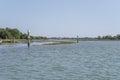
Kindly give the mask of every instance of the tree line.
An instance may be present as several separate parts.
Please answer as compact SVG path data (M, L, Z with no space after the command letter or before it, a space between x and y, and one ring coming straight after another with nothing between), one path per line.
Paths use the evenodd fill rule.
M26 33L22 33L21 31L16 28L12 29L13 28L7 28L9 27L5 28L0 28L0 39L27 39L27 35L28 36ZM31 39L47 39L47 37L39 36L31 36Z
M23 33L19 30L17 28L14 28L12 29L12 28L9 28L7 27L7 28L0 28L0 39L27 39L27 37L28 35L26 33ZM83 39L85 39L85 40L88 39L89 40L89 39L93 39L94 40L94 39L97 39L97 40L120 40L120 34L118 34L116 36L106 35L106 36L99 36L95 38L88 38L88 37L84 38ZM31 39L47 39L47 37L43 37L43 36L31 36ZM63 38L64 39L64 38ZM70 39L70 38L69 39ZM82 38L81 38L82 39Z
M120 34L118 34L115 36L108 35L104 36L98 36L97 39L100 40L120 40Z

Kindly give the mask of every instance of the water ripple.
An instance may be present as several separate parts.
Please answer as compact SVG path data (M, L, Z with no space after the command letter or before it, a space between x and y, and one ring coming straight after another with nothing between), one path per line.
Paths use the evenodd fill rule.
M120 78L120 61L120 53L119 55L120 49L120 42L118 41L113 41L108 42L100 41L90 41L82 42L82 40L79 44L52 46L33 46L28 49L26 46L22 45L12 45L12 47L5 45L6 46L2 45L0 47L0 79L3 80L119 80Z

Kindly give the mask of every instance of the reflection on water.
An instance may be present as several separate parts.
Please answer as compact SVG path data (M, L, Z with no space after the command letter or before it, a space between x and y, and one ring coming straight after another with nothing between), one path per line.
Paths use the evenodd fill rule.
M77 44L64 45L46 46L32 46L29 48L28 49L26 44L6 45L0 45L0 80L119 80L120 78L120 53L120 42L115 41L113 42L104 42L94 41L88 42L90 41L82 42L82 41Z

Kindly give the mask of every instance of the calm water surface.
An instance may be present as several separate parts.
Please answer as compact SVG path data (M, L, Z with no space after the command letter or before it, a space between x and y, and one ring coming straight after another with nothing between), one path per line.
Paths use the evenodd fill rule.
M29 48L27 48L25 44L7 45L0 45L0 80L120 80L120 42L118 41L111 41L107 42L103 41L104 42L96 41L90 41L82 42L82 41L77 44L64 45L48 46L32 46Z

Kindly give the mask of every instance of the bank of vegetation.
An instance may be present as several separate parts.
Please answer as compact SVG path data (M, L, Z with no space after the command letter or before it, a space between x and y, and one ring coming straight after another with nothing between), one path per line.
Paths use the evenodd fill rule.
M52 43L46 44L43 45L55 45L68 44L74 44L76 42L64 41L61 41Z
M115 36L108 35L104 36L98 36L97 39L100 40L120 40L120 34L118 34Z
M26 42L27 40L27 35L28 37L27 33L23 33L19 30L16 28L12 28L14 29L10 28L6 27L8 28L0 28L0 42L1 44L1 39L3 43L11 43L16 42L14 43L22 42ZM102 40L100 41L104 40L102 41L106 40L104 41L109 40L120 40L120 34L118 34L114 36L108 35L104 36L100 36L92 38L90 37L78 38L78 40L85 41L93 41ZM73 37L75 38L67 38L69 37L59 38L55 37L49 38L41 36L32 36L31 34L31 40L40 41L38 40L44 41L48 39L52 40L50 39L55 40L77 40L77 38ZM59 43L57 43L52 44L55 45ZM64 42L60 43L58 44L64 44L62 43Z
M76 38L78 37L74 38L76 37L71 38L69 37L70 38L66 37L62 38L63 37L53 37L49 39L51 39L55 40L53 39L58 40L77 40L78 39L80 41L108 41L115 40L113 41L120 40L120 34L118 34L114 36L110 35L101 36L95 37L82 37Z
M13 42L13 41L17 43L18 42L27 40L27 36L28 36L26 33L22 33L21 31L16 28L12 29L13 28L0 28L0 39L1 39L3 43L9 43ZM47 37L39 36L32 36L31 34L31 40L34 39L47 39Z

